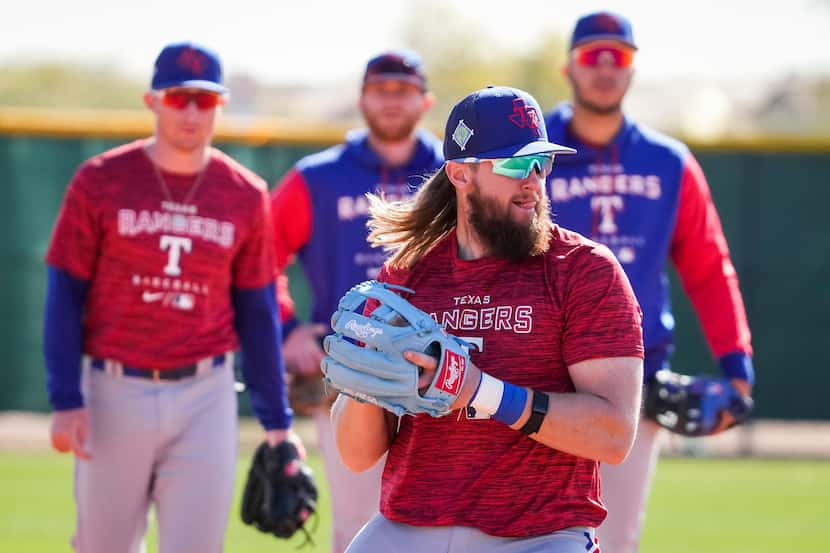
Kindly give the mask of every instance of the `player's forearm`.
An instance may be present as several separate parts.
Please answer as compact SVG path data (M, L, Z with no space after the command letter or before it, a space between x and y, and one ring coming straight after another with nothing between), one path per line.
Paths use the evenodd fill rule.
M752 355L751 334L747 320L744 303L734 271L728 275L720 272L721 267L733 267L727 258L713 262L714 268L710 273L710 277L694 286L688 286L687 280L682 280L700 321L704 335L711 350L718 357L734 352L741 352Z
M277 303L279 307L279 314L283 329L283 340L297 325L295 306L294 301L290 294L288 277L284 272L284 267L276 269L278 272L276 280Z
M75 277L60 269L48 266L47 294L44 316L44 354L47 371L47 383L49 400L55 410L64 410L75 409L84 405L80 387L80 369L82 350L82 313L89 282Z
M232 294L235 318L235 326L240 340L242 352L242 372L247 385L252 408L263 426L266 430L290 428L292 421L291 411L288 404L284 381L284 368L279 343L280 329L275 300L274 286L270 285L259 289L233 289Z
M697 161L690 155L687 159L684 169L677 221L672 239L671 256L681 281L700 320L705 337L714 355L719 357L732 352L743 352L751 356L751 337L737 275L731 259L726 239L704 175ZM729 374L736 377L748 379L748 374Z
M387 418L383 409L374 405L361 403L340 394L333 406L331 414L337 447L344 464L355 472L361 472L369 469L378 461L389 448L391 433L387 425Z
M569 365L569 372L576 391L571 393L547 393L517 386L484 373L470 402L471 407L516 430L524 432L537 441L549 447L583 457L613 464L620 463L626 457L635 437L641 402L642 360L634 357L617 357L590 359ZM547 406L538 405L538 413L545 413L539 425L530 423L535 394L547 398ZM534 423L540 419L533 417Z
M616 406L606 398L586 393L549 393L549 409L538 432L530 436L537 441L552 448L586 458L612 464L619 464L625 459L633 443L639 418L637 409ZM527 405L520 419L510 427L517 430L523 426L530 416L532 396L529 392ZM640 404L640 392L637 388L636 406Z

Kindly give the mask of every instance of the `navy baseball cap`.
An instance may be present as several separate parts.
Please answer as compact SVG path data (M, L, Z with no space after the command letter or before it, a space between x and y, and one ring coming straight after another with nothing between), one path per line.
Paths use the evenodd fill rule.
M391 50L379 54L368 61L364 75L363 84L393 80L403 81L413 84L423 91L427 90L426 76L423 72L421 57L412 50Z
M583 44L600 40L611 40L620 42L636 50L637 48L634 41L632 28L628 19L618 14L606 11L601 11L588 14L580 18L577 22L571 38L570 50Z
M572 154L577 150L549 142L545 125L538 102L527 92L511 87L498 86L485 88L469 94L453 107L445 128L443 151L446 161L461 160L466 158L489 159L516 157L541 153Z
M203 46L190 42L181 42L167 45L158 56L155 63L151 86L152 90L160 90L173 87L191 87L224 94L229 91L223 84L221 65L217 54Z

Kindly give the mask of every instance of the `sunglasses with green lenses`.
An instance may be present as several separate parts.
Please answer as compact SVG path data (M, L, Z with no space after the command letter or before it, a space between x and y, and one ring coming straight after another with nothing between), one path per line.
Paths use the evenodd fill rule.
M553 165L554 155L550 153L507 158L489 159L469 158L464 160L465 163L479 163L488 162L492 163L493 169L493 173L515 179L525 179L529 177L534 170L540 177L546 177L550 174Z

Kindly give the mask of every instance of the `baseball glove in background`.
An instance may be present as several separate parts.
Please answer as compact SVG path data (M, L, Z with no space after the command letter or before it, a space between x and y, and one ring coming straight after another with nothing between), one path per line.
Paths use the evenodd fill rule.
M327 386L321 373L313 375L287 374L288 394L289 403L296 415L310 416L322 408L329 408L337 396L337 390L331 386Z
M724 413L730 413L735 420L733 426L745 422L750 416L753 406L752 399L742 395L727 378L697 377L679 374L665 369L656 372L645 384L645 416L671 431L686 436L704 436L714 434Z
M281 538L289 538L298 530L303 530L310 539L304 525L308 519L316 510L318 493L311 469L301 460L296 445L286 441L272 448L264 441L256 450L244 489L241 505L241 518L244 523L255 526L261 532L273 534Z
M341 298L337 310L332 316L332 327L335 333L324 338L324 350L327 355L320 364L327 381L342 393L360 401L375 404L399 416L425 413L437 417L448 413L462 387L470 361L468 351L471 346L462 340L446 333L428 314L415 307L393 290L398 290L414 294L412 290L403 287L372 281L367 281L355 286ZM419 367L403 358L402 353L408 350L428 353L438 359L438 368L430 385L424 390L418 390ZM372 300L379 305L367 316L362 314L362 307L367 300ZM354 342L361 342L366 347L361 347Z

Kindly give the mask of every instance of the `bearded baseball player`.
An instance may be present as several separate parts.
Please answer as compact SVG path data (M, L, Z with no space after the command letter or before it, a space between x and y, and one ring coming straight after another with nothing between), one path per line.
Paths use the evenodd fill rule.
M328 323L340 297L355 283L376 276L385 255L371 248L366 239L368 214L367 192L383 192L388 198L409 198L425 177L437 170L443 161L440 142L431 134L417 127L422 116L433 104L420 58L414 52L396 50L381 53L369 60L365 69L359 105L368 129L351 132L344 143L300 160L277 185L272 196L272 211L274 216L277 269L281 272L297 254L311 286L312 310L309 323L298 324L285 279L281 279L279 295L285 336L284 355L291 380L290 395L295 410L313 416L328 478L333 514L333 552L341 553L355 534L378 509L381 461L371 471L355 474L343 465L335 448L329 415L330 399L325 396L320 371L321 337L329 331Z
M620 106L631 82L636 48L629 20L617 14L597 11L579 19L573 32L565 73L572 87L574 99L546 115L546 126L551 139L578 148L578 155L563 158L547 182L556 222L610 247L627 274L643 311L646 384L650 386L659 370L667 369L672 347L674 326L665 265L672 261L697 313L708 343L725 377L713 390L734 391L739 401L730 402L745 412L754 378L750 333L736 274L704 174L686 145L626 118ZM690 435L718 433L735 422L728 408L722 417L715 411L708 426L701 426L701 421L688 420L682 429L675 427L682 409L665 410L672 417L643 418L629 459L620 466L602 466L602 495L610 514L599 530L602 546L612 553L634 553L638 548L646 502L659 451L661 424Z
M242 367L254 410L264 428L268 446L303 450L290 428L292 417L283 387L283 369L278 344L280 329L274 290L272 228L266 183L210 145L216 116L227 97L218 56L193 42L165 46L156 60L151 89L143 98L155 119L155 134L96 156L82 165L68 187L46 256L48 279L44 337L49 397L54 409L50 439L56 450L76 455L75 494L77 525L72 545L81 553L137 552L141 549L151 503L158 517L159 552L221 552L233 493L237 445L237 405L234 388L234 350L243 350Z
M369 241L391 253L378 278L381 284L363 283L344 296L331 320L336 333L326 338L325 377L342 392L331 411L342 461L355 471L366 470L387 454L379 512L359 533L349 547L349 553L451 551L597 553L595 530L607 513L600 499L599 462L621 463L634 439L639 409L642 372L641 314L622 268L607 248L551 223L544 183L556 155L574 151L548 141L538 104L527 92L507 87L492 87L473 92L455 105L447 121L444 142L445 165L404 205L372 197ZM363 294L369 298L364 316L355 312ZM355 346L356 339L371 347Z

